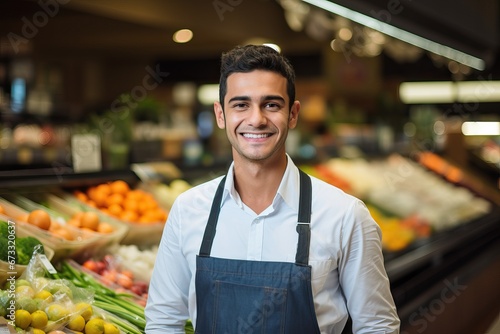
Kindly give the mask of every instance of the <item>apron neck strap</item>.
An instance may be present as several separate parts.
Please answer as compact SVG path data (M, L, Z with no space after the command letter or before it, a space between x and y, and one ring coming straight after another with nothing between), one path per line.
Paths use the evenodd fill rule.
M300 189L299 202L298 223L296 229L299 235L297 248L296 259L295 261L297 265L308 266L310 239L310 226L312 193L311 180L309 176L299 169L300 179ZM216 231L216 227L219 215L223 192L226 176L224 176L219 184L215 194L207 224L201 244L199 256L206 257L210 256L212 246Z
M311 234L310 229L311 214L312 192L311 180L309 176L301 170L299 168L300 180L300 191L299 204L298 221L296 229L299 235L297 248L296 259L295 261L297 265L307 266L309 258L310 238Z
M199 257L200 256L206 257L210 256L213 241L215 236L217 223L221 205L222 197L226 176L224 176L219 184L213 200L211 209L207 224L202 241Z

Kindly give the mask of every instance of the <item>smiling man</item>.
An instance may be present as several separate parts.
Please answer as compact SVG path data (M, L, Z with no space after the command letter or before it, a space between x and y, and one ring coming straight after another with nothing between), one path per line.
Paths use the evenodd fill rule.
M220 85L220 101L213 104L217 125L225 130L232 147L233 160L227 174L190 189L177 198L170 212L161 242L150 287L146 311L147 333L183 333L186 320L191 319L198 333L234 334L239 333L299 333L303 334L326 333L341 334L350 314L354 333L398 333L400 324L384 267L380 231L363 202L322 181L300 171L285 150L285 143L289 130L296 127L301 103L295 100L295 76L293 68L287 59L269 47L248 45L236 48L222 55Z

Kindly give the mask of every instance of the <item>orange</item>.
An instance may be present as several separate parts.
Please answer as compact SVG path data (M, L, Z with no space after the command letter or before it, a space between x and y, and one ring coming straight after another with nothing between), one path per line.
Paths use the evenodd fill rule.
M81 223L80 220L72 218L67 221L67 224L75 227L81 227Z
M0 214L4 214L5 213L5 209L0 205Z
M138 211L139 206L139 202L136 200L126 197L126 198L123 203L123 206L126 211L134 211L134 212Z
M62 227L60 223L57 222L52 220L50 226L49 231L57 230L58 229Z
M114 216L118 216L117 217L121 215L123 211L122 207L118 204L111 204L108 208L109 215L110 214Z
M131 222L136 222L138 218L138 214L134 211L130 211L126 210L127 211L123 211L120 215L120 219Z
M106 203L108 207L114 204L118 204L121 205L124 199L124 196L121 194L115 193L107 197Z
M155 210L158 206L158 205L155 200L147 197L145 197L139 205L139 212L144 213Z
M139 222L142 223L153 223L158 222L157 218L155 214L151 212L146 212L139 218Z
M114 232L114 227L110 224L106 222L101 222L98 227L97 232L102 233L110 233Z
M74 196L78 199L83 202L86 202L88 199L87 195L80 191L75 191L74 194Z
M90 212L84 212L80 220L81 227L87 228L91 230L96 231L99 225L100 219L97 213L88 211Z
M91 187L87 189L86 194L87 195L89 199L93 200L96 192L96 187Z
M58 228L58 229L51 231L51 233L57 236L67 240L74 240L74 237L72 233L68 229L62 228Z
M73 214L71 218L72 219L74 219L80 221L82 216L83 216L84 212L78 212L74 214Z
M126 195L127 200L134 200L136 201L140 199L143 195L142 191L138 190L130 190Z
M18 216L17 219L17 220L27 222L28 220L28 218L29 214L22 214Z
M109 194L96 188L92 193L91 197L89 194L89 197L95 202L97 206L101 207L106 205Z
M110 183L110 186L112 193L117 194L125 195L130 189L129 185L124 181L122 180L117 180Z
M107 195L110 195L112 192L112 190L109 184L101 184L96 187L96 189L97 191L103 193Z
M27 219L27 222L42 229L46 230L50 229L51 219L48 213L42 210L38 209L39 210L35 210L31 211Z

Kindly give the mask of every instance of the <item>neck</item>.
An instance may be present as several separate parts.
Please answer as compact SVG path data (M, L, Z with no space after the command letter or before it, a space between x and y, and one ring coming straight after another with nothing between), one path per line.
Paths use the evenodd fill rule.
M287 164L287 157L283 155L283 158L273 162L259 163L238 163L235 159L234 168L234 179L235 187L242 201L251 209L258 214L271 205L283 177Z

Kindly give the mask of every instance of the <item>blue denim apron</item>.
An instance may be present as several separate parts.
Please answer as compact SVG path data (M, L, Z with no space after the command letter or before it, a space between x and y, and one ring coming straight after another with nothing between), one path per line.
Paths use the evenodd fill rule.
M209 257L215 233L225 180L223 177L216 192L197 261L197 267L195 281L197 304L197 316L195 334L249 334L253 333L266 334L294 333L311 334L320 333L315 312L311 287L311 268L308 264L309 256L311 204L311 179L300 170L301 187L297 230L299 237L295 263L239 260Z

